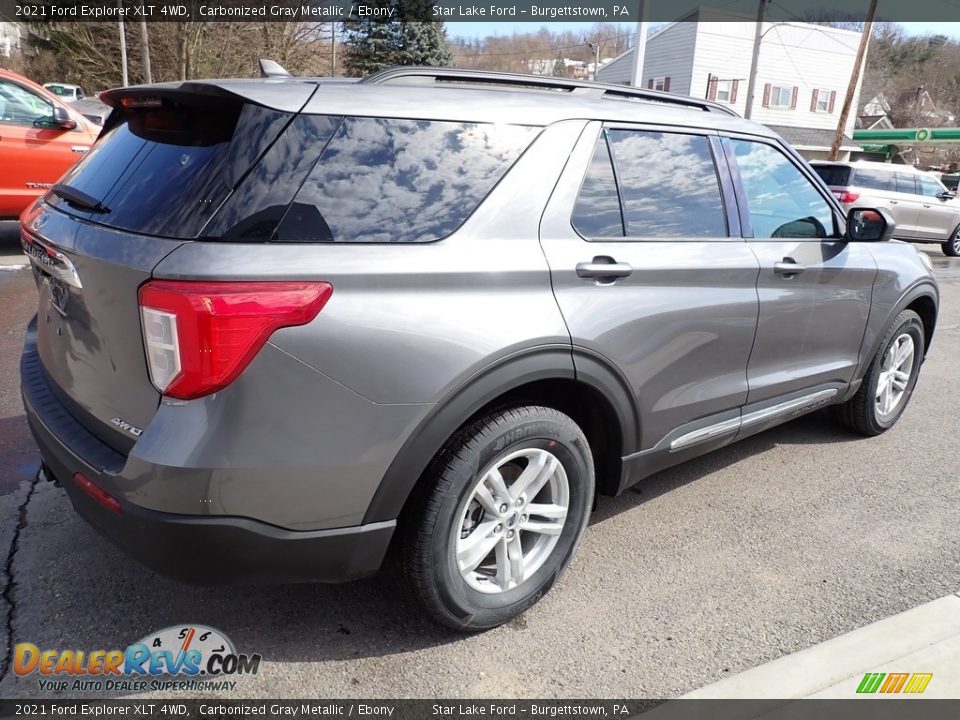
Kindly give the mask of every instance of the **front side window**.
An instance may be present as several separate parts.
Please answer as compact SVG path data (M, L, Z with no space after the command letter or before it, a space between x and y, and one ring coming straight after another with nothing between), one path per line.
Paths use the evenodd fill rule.
M918 179L920 186L920 191L923 196L934 197L944 192L944 188L931 177L920 175Z
M735 139L730 139L745 190L754 238L785 238L806 239L825 238L835 235L833 210L827 200L819 193L811 182L788 157L772 146L764 143Z
M36 123L53 120L53 105L42 97L14 83L0 79L0 122L11 124L32 126Z
M606 131L618 176L626 233L631 238L710 238L727 236L726 218L716 168L708 138L704 136L665 132L614 129Z
M313 167L282 220L273 239L280 242L353 242L358 243L427 242L444 238L458 228L509 169L537 134L537 128L491 124L379 118L345 117Z
M664 91L666 88L666 79L663 77L659 78L655 78L653 81L653 89L660 91Z

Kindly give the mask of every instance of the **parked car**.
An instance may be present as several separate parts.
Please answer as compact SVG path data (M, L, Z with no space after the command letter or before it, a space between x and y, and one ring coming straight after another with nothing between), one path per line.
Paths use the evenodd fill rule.
M72 108L96 125L101 126L105 123L112 109L97 98L91 97L73 103Z
M894 216L897 228L897 238L913 242L941 244L944 253L951 256L960 256L960 201L956 201L956 193L947 189L937 177L909 166L865 161L849 162L833 162L815 161L810 163L846 209L861 207L883 207Z
M78 85L59 83L45 83L43 87L62 101L67 103L71 103L79 100L83 100L86 96L82 88Z
M616 495L651 474L827 405L854 431L873 436L894 427L909 402L936 325L938 294L929 259L905 243L885 242L895 227L888 211L857 208L846 213L811 168L776 134L712 102L652 91L564 79L442 69L399 68L352 83L295 78L199 81L108 90L103 99L116 109L93 151L22 216L23 240L39 287L39 312L28 327L21 372L26 413L43 458L41 475L61 482L80 516L151 568L187 581L344 581L372 574L394 546L410 588L437 622L478 631L504 623L534 605L561 575L582 539L596 495Z
M44 193L91 147L97 136L99 128L29 79L11 71L0 69L0 168L0 219L15 219L31 202Z

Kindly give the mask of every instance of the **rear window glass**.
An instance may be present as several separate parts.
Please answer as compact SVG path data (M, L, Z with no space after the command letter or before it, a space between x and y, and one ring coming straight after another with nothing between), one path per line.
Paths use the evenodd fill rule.
M273 239L279 242L405 242L427 242L448 236L462 224L536 136L537 128L488 124L352 117L344 119L322 152L280 224Z
M112 227L146 234L186 238L195 237L255 160L277 135L291 116L254 105L196 109L168 107L129 111L60 182L95 198L108 211L95 213L69 204L57 195L50 194L47 201L66 211Z
M854 176L853 184L860 188L888 191L896 191L893 182L893 173L882 170L868 169L857 169Z
M813 165L815 171L828 186L845 186L849 184L850 168L846 166L838 165Z

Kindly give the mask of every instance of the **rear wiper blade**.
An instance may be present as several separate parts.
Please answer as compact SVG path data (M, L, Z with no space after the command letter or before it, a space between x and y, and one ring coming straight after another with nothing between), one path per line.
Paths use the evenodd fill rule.
M69 204L80 209L85 209L97 213L108 213L111 211L95 198L77 189L65 184L57 183L51 189L52 192L63 199Z

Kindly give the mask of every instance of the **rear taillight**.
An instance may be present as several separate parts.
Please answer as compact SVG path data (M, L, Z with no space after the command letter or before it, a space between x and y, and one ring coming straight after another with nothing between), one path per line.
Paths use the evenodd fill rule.
M847 191L833 191L833 193L840 203L845 204L851 204L857 201L860 196L860 194Z
M332 285L324 282L206 282L155 280L142 285L139 294L143 334L151 381L160 392L173 398L192 399L221 390L235 380L259 351L273 332L280 328L307 324L314 319L332 294Z

